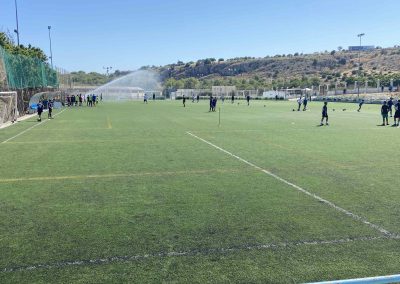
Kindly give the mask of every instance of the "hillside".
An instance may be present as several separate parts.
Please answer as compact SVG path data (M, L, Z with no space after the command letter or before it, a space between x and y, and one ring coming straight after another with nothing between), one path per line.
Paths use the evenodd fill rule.
M146 69L156 69L168 85L186 85L186 87L207 87L208 85L239 84L249 87L297 87L324 84L334 85L336 83L344 85L345 81L350 87L358 78L358 52L341 50L328 52L309 54L299 54L277 55L272 57L256 58L251 57L237 58L227 60L210 58L187 63L181 62L160 67L142 67ZM360 53L361 71L361 82L368 80L370 85L376 84L376 80L380 78L381 84L388 85L393 78L395 85L400 84L400 48L378 48L374 50ZM180 83L175 82L177 79Z
M336 51L307 54L293 54L269 56L263 58L245 57L229 59L219 59L209 58L187 63L179 61L176 63L163 66L145 66L140 69L153 70L160 74L166 89L190 88L209 88L213 85L235 85L241 89L281 88L290 87L305 87L325 85L354 86L354 81L360 81L362 85L367 79L369 86L376 86L377 80L383 85L388 86L392 78L395 86L400 84L400 47L392 48L377 48L371 51L360 52L361 72L361 78L358 77L358 53L340 49ZM101 85L131 72L117 70L108 76L94 72L86 73L82 71L71 73L75 85Z

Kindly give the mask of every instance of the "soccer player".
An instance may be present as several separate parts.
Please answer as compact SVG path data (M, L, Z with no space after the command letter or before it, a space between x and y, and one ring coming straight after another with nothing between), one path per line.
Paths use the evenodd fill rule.
M307 102L308 104L307 97L305 96L303 101L303 105L304 105L303 111L306 111L307 107Z
M96 106L96 96L94 93L92 96L92 102L93 106Z
M148 97L146 93L144 96L144 103L147 104L148 102Z
M388 119L389 107L386 101L385 100L381 108L381 113L383 120L382 126L385 126L385 122L386 120L386 125L390 125L388 123Z
M231 102L233 105L235 98L234 93L232 93L231 98Z
M388 102L388 106L390 114L390 117L392 117L392 107L394 103L393 104L393 99L391 96Z
M361 109L363 104L364 104L364 99L362 99L359 104L359 109L356 111L360 112Z
M246 98L248 105L249 106L250 99L250 95L247 95Z
M39 121L41 121L41 116L43 112L43 105L41 101L40 100L37 106L38 120Z
M400 126L400 98L395 105L395 110L394 121L394 125L392 126ZM397 123L396 125L396 121L397 119Z
M156 97L155 93L153 93L153 101L155 101Z
M182 98L183 103L183 107L187 106L186 105L186 98L184 94L183 96L183 100Z
M51 100L49 100L48 105L48 119L52 119L53 103L53 101Z
M198 103L199 103L200 97L198 93L196 98L197 102Z
M324 119L326 120L326 124L327 126L329 125L328 122L328 117L327 106L328 102L324 102L324 104L322 110L322 117L320 126L321 126L325 125L323 123Z
M215 112L216 111L217 97L214 97L212 101L212 111Z
M213 111L212 110L213 103L213 99L212 95L210 95L209 102L209 112Z
M300 111L302 103L302 97L299 97L297 101L298 105L298 107L297 111Z

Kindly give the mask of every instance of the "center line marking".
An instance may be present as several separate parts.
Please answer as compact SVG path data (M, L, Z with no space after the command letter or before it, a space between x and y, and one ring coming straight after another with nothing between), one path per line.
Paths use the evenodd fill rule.
M340 212L341 212L354 219L361 222L378 231L387 236L393 236L395 235L382 227L377 225L370 222L364 218L336 205L333 203L315 194L308 191L297 185L282 178L275 174L252 163L224 149L188 131L186 133L191 136L219 150L254 168L274 178L311 197L335 209Z

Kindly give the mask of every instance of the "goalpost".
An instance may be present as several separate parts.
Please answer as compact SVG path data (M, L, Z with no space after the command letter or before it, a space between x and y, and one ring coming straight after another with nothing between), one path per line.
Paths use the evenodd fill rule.
M0 127L5 123L10 121L13 122L17 121L18 115L17 96L17 92L13 91L9 91L11 92L0 92Z

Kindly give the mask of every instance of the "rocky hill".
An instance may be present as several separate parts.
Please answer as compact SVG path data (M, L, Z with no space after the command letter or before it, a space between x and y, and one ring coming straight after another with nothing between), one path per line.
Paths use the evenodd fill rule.
M204 86L209 85L231 84L230 82L239 82L262 87L278 86L287 87L297 87L324 84L334 85L335 84L344 85L345 81L349 85L353 85L356 80L363 82L367 79L371 86L379 79L384 86L390 84L390 79L394 80L395 85L400 84L400 48L378 48L371 51L360 52L360 79L358 72L359 53L345 50L308 54L293 54L270 56L262 58L247 57L228 59L219 59L209 58L187 63L179 62L160 67L141 67L145 69L154 69L158 71L165 82L173 80L186 82L190 77L195 84Z

